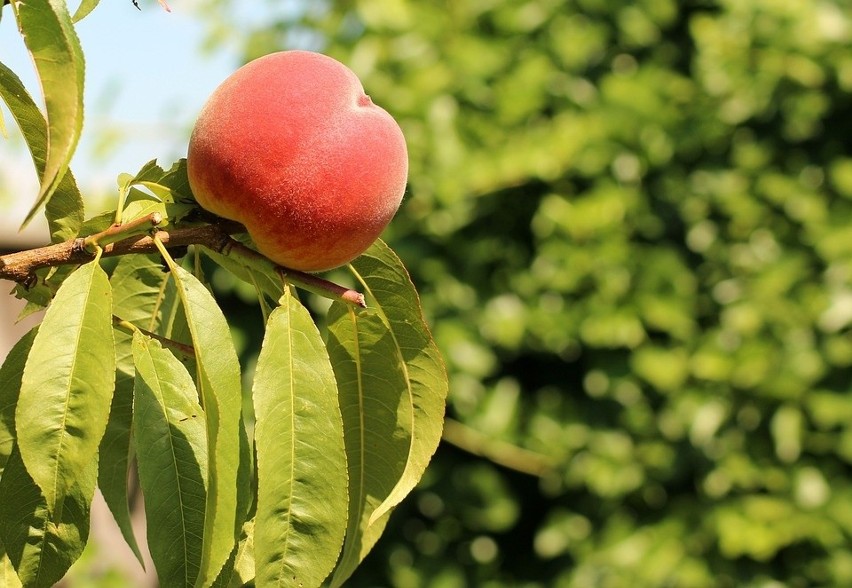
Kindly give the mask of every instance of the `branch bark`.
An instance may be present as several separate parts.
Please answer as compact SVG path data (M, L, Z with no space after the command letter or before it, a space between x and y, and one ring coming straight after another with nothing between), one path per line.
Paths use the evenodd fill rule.
M37 269L51 266L84 264L94 259L94 254L89 252L84 245L85 239L79 238L47 246L0 256L0 279L6 279L25 284L31 281ZM229 235L246 231L241 225L234 223L225 226L217 225L206 225L168 231L157 231L161 241L169 248L197 244L206 246L220 252L230 240ZM137 253L150 253L158 251L151 236L145 235L127 238L104 246L102 257L109 257Z
M330 298L365 307L364 295L310 274L277 266L263 256L231 238L230 235L246 232L241 224L229 221L223 221L219 223L171 230L157 230L158 239L168 248L185 247L191 245L200 245L222 254L233 252L243 259L263 261L296 285ZM13 253L0 256L0 278L15 281L25 286L32 285L36 278L35 271L41 268L64 265L79 265L91 261L95 257L86 246L92 244L83 237L52 245ZM150 235L137 235L103 245L102 258L122 255L151 253L158 252L154 240Z

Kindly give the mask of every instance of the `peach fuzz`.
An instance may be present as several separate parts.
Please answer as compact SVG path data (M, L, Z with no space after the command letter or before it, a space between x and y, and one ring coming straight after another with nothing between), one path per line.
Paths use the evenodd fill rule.
M238 69L215 90L200 113L190 139L187 160L189 184L200 206L214 214L243 223L261 253L284 267L311 272L328 270L348 263L371 245L394 216L402 200L409 171L406 142L397 122L367 96L357 76L343 64L322 54L305 51L284 51L259 58Z

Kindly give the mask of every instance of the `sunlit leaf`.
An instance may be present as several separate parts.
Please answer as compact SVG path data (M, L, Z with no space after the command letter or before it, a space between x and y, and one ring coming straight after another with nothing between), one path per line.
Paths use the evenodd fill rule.
M61 517L63 502L72 485L79 485L80 490L90 499L95 488L82 486L78 478L97 459L99 443L106 427L114 387L115 367L111 292L107 276L96 260L81 267L65 280L47 311L26 362L15 418L19 449L27 470L44 494L49 511Z
M6 553L1 541L0 543L0 586L3 586L7 588L21 588L22 585L12 564Z
M128 488L128 479L133 450L131 440L134 369L129 335L117 330L115 334L116 350L116 372L115 389L111 404L108 422L99 446L100 466L98 473L98 486L125 540L139 561L144 566L143 558L134 534L129 507Z
M157 197L146 193L136 188L130 188L127 196L122 218L122 222L125 223L133 220L156 212L162 214L163 222L158 226L165 227L168 223L168 215L165 204Z
M79 139L83 122L84 59L81 47L65 2L61 0L22 0L16 4L19 24L26 45L34 60L45 99L48 128L47 150L39 193L35 203L25 218L23 225L28 224L40 208L52 195L65 174Z
M181 159L166 170L159 166L156 160L151 160L143 166L135 176L128 174L119 174L119 187L122 198L135 186L144 187L162 204L164 217L168 218L171 223L177 222L196 207L188 182L185 159ZM129 220L131 216L123 216L124 221Z
M211 588L238 588L244 586L254 585L255 573L253 536L254 538L254 520L253 518L244 523L239 541L222 571Z
M39 488L28 474L16 446L10 456L0 482L0 538L8 556L24 585L39 588L48 588L54 585L80 556L88 539L90 499L88 489L94 487L97 468L97 459L90 461L68 488L65 497L61 516L51 512Z
M244 526L234 564L234 569L231 586L245 586L254 581L256 574L254 555L254 519L246 522Z
M2 477L3 469L15 443L15 411L21 386L21 381L27 356L30 352L37 330L36 326L20 339L9 352L0 369L0 477Z
M243 521L238 517L240 475L241 389L240 368L227 323L213 296L193 275L177 265L170 265L191 334L197 364L199 389L207 421L208 450L211 457L208 463L208 481L203 556L198 581L199 586L211 584L230 555Z
M408 402L413 408L410 426L412 438L405 470L393 490L371 516L372 523L400 502L417 484L440 441L448 386L444 364L420 310L419 298L401 261L386 244L379 240L351 264L352 271L363 287L368 307L374 308L390 328L396 360L402 365L407 385Z
M339 586L348 578L372 547L384 528L384 524L370 523L372 515L393 490L405 470L412 441L413 408L408 391L408 384L392 333L380 316L371 310L357 311L349 305L335 301L328 312L328 349L338 386L348 464L350 488L348 526L343 551L332 578L332 586Z
M183 365L157 342L137 332L133 338L133 355L136 368L133 420L140 480L145 499L149 549L162 584L192 586L200 568L204 528L205 491L207 468L207 445L204 418L193 381Z
M162 300L165 282L170 279L169 273L156 255L130 255L121 257L113 270L110 280L113 289L114 313L120 318L131 322L141 328L159 333L158 326L162 321Z
M90 14L99 4L100 0L82 0L79 5L72 18L73 22L78 22Z
M347 517L347 477L342 424L333 372L319 333L309 313L287 289L269 319L253 382L258 480L257 511L254 530L254 555L258 585L287 585L318 586L333 568L343 541Z
M47 125L43 115L15 73L0 63L0 95L9 108L18 125L29 148L38 175L43 177L48 148ZM82 198L70 169L63 176L52 198L48 201L45 211L49 226L52 242L59 242L75 237L79 232L82 225L84 214Z
M141 563L142 557L133 532L128 503L128 476L133 450L131 440L133 389L135 374L131 345L132 336L116 329L116 380L109 420L99 448L101 459L98 475L98 486L126 541ZM146 329L153 330L151 319L157 315L157 301L163 283L169 276L154 256L134 255L120 258L110 277L113 295L113 314Z

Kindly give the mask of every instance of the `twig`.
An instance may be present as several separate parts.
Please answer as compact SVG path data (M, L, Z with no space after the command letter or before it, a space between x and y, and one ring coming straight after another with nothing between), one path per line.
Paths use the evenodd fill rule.
M124 320L114 315L112 319L114 325L131 334L135 331L137 331L147 336L160 342L163 347L168 348L179 353L187 359L194 358L195 354L193 347L159 335L150 331L141 328L128 321Z
M523 473L539 477L545 476L556 467L556 462L546 456L489 436L456 420L447 418L444 425L443 440L463 450L478 456L484 457L501 466Z
M85 240L81 238L43 247L0 256L0 279L6 279L26 284L36 270L43 267L83 264L92 260L94 256L84 248ZM178 247L199 244L219 251L229 239L229 233L245 232L244 228L236 223L224 223L220 225L209 225L157 232L161 240L168 247ZM103 257L109 257L137 253L150 253L158 251L151 236L144 235L127 238L117 242L108 244L103 247Z
M104 247L109 244L137 235L150 233L151 229L161 224L163 220L162 215L158 212L151 213L123 224L113 224L107 229L98 233L83 238L83 247L90 250L92 247L99 246Z
M263 266L276 272L295 286L331 299L338 299L344 302L365 308L366 304L363 293L344 287L314 275L276 265L266 257L235 240L229 239L221 253L238 259L246 265Z

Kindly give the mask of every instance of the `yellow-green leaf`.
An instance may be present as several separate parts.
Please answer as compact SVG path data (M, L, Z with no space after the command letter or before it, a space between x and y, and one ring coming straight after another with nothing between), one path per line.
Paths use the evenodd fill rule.
M43 115L15 73L0 62L0 95L9 108L19 127L28 146L37 172L40 177L44 174L48 145L47 124ZM47 204L45 212L48 221L52 242L60 242L77 236L83 223L84 215L83 201L70 168L62 177L56 191Z
M368 307L375 309L388 325L393 341L394 353L405 374L407 401L412 406L411 442L405 469L395 487L371 516L370 522L374 522L403 500L418 483L441 439L448 383L445 366L423 317L417 293L401 261L385 243L379 240L351 264L351 269L364 289Z
M6 553L2 543L0 543L0 586L7 588L21 588L22 585L13 566Z
M0 369L0 478L15 442L15 414L25 362L33 343L37 328L36 326L17 342L9 352Z
M74 14L73 18L73 22L78 22L90 14L98 5L100 0L82 0Z
M86 496L88 489L94 487L98 460L91 461L68 488L61 517L49 511L47 504L39 488L28 474L16 445L10 456L0 482L0 541L24 586L38 588L50 588L65 575L68 569L80 556L85 546L89 531L89 514L91 498Z
M199 572L203 540L207 466L207 444L204 417L193 381L185 367L156 341L136 332L133 337L133 355L136 368L133 418L140 482L144 494L148 534L148 546L162 585L189 586L194 584Z
M83 118L84 58L65 0L20 0L17 4L18 23L26 45L34 61L45 99L47 126L47 150L39 193L35 203L25 218L23 225L28 224L40 208L52 195L65 174L81 134Z
M115 356L112 326L112 305L110 285L106 274L96 260L79 268L63 282L47 312L35 338L25 366L15 418L18 444L22 458L27 470L44 494L49 511L61 515L63 500L82 472L97 459L99 442L106 428L114 386ZM94 490L94 486L80 488L90 500Z
M100 467L98 473L98 486L125 539L141 564L143 560L133 531L128 502L128 477L133 449L131 441L133 390L135 375L131 346L132 336L116 329L116 372L115 387L108 424L100 445ZM113 295L113 311L115 315L142 328L153 330L158 322L158 301L168 276L159 261L151 256L131 255L120 258L110 277Z
M327 316L329 334L327 345L338 386L340 407L342 414L350 484L348 526L343 551L332 578L332 586L339 586L347 579L373 546L384 528L384 524L370 524L371 516L389 495L404 473L412 442L413 406L410 400L407 379L390 328L374 310L357 311L350 305L334 302Z
M241 455L242 401L239 363L225 318L212 295L192 274L168 260L191 334L198 374L197 379L203 407L206 415L208 450L211 457L208 462L208 487L202 561L197 586L210 586L230 555L243 522L239 506L239 486L247 482L240 474L247 470L240 468Z
M255 432L258 478L257 510L254 531L254 553L257 584L261 586L303 586L307 588L319 586L333 568L343 541L347 517L347 476L342 423L333 371L320 335L308 312L287 289L269 319L255 374L253 393L256 421Z

